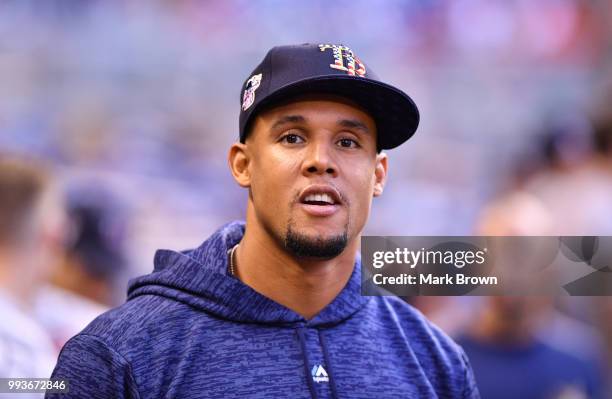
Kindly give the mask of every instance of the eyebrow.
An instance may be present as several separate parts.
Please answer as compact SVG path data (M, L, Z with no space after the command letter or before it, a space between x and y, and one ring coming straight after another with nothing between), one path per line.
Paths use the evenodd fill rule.
M336 123L340 126L345 128L362 130L362 131L366 133L370 133L369 129L365 124L360 121L353 119L341 119Z
M303 116L299 115L285 115L276 120L270 129L274 130L286 124L297 123L306 123L306 119Z
M306 118L301 115L286 115L279 118L275 121L271 127L271 130L275 130L284 125L287 124L299 123L303 124L307 123ZM367 125L360 121L355 119L341 119L337 121L337 125L344 128L361 130L362 131L369 134L370 130Z

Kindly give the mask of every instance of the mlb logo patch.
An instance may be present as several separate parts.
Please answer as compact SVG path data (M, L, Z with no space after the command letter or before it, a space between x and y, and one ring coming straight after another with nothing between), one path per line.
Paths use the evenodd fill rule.
M244 111L251 107L255 100L255 90L260 86L262 78L262 74L258 74L253 76L247 81L245 89L243 94L242 109Z

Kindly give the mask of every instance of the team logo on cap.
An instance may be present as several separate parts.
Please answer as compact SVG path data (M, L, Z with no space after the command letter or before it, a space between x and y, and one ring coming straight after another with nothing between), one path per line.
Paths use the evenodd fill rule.
M362 77L366 75L366 69L364 64L357 58L349 47L343 45L321 44L320 43L319 48L322 52L331 48L334 59L334 63L329 65L331 68L344 71L349 75L354 76L356 75Z
M262 74L254 75L247 81L243 95L242 110L245 111L254 103L255 99L255 91L260 85L262 78Z

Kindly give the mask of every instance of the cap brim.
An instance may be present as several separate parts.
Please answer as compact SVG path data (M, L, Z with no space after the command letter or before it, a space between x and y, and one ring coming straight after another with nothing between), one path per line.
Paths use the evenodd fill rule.
M418 109L412 99L399 89L381 82L365 78L357 78L348 76L330 75L310 78L284 86L269 94L250 114L254 115L264 107L293 96L310 93L332 94L344 96L353 101L370 113L377 125L377 144L379 150L395 148L405 142L415 133L419 123L420 117Z

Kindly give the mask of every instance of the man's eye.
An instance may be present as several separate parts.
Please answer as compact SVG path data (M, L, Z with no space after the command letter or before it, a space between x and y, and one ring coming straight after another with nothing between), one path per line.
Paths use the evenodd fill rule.
M338 140L338 144L342 147L347 148L355 148L359 147L359 145L355 140L346 138L345 138Z
M303 142L304 141L299 135L295 134L287 134L281 138L281 141L284 141L290 144L294 144Z

